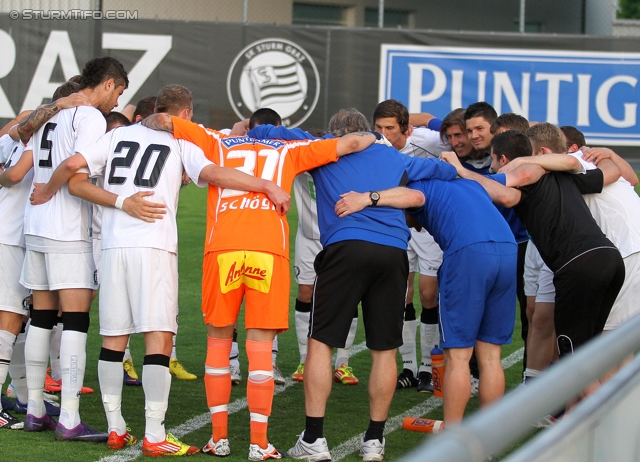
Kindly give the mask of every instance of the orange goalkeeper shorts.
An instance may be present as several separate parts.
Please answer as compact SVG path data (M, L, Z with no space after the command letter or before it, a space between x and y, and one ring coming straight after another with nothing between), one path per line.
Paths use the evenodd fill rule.
M288 329L288 317L290 293L290 273L289 260L285 257L263 252L245 251L219 251L206 253L203 262L202 307L205 324L210 324L216 327L223 327L236 323L242 302L245 295L245 328L274 329L281 332Z

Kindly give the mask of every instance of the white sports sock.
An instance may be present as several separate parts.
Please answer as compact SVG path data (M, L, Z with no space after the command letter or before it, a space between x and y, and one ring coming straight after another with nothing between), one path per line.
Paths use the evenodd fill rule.
M76 427L81 421L79 413L79 398L83 383L86 364L86 348L87 334L85 333L72 330L64 330L62 334L60 355L62 376L62 386L59 422L68 429Z
M310 312L301 312L295 311L295 323L296 333L300 355L300 363L304 363L306 360L308 344L308 337L310 317Z
M16 390L17 398L21 403L28 403L28 397L25 362L25 347L26 333L20 333L17 337L13 348L13 352L10 364L8 370L15 392Z
M63 324L64 323L60 322L53 327L49 345L49 353L51 369L51 377L57 381L61 380L60 356L61 338L63 330Z
M430 353L434 346L439 343L439 333L438 324L430 324L420 323L421 348L422 358L420 368L420 372L426 371L428 372L432 372L431 363L431 358Z
M25 343L25 363L27 379L28 395L28 413L36 417L42 417L46 412L43 397L43 392L48 360L49 343L51 330L37 327L31 325L28 331Z
M125 349L123 360L132 360L132 357L130 353L130 345L129 347L130 340L128 340L127 345Z
M276 335L272 343L272 365L275 366L277 361L278 349L278 335Z
M529 378L534 378L539 376L542 372L542 371L529 368L526 368L523 375L524 375L524 380L526 383L526 379Z
M399 349L403 362L403 369L408 369L412 371L414 375L417 375L417 363L416 340L416 332L418 321L414 320L407 321L405 320L403 324L403 329L402 333L403 339L403 344Z
M230 365L239 369L240 368L239 357L239 350L237 341L233 341L232 343L232 347L230 353Z
M142 383L145 396L145 415L146 421L145 436L149 442L154 443L160 442L166 440L166 433L164 425L165 416L168 406L168 400L171 383L171 376L168 368L163 366L151 364L143 366L142 379Z
M9 367L13 352L14 343L16 339L16 336L10 332L4 330L0 330L0 387L5 383L9 368ZM1 404L0 407L1 410Z
M175 333L172 338L172 349L170 358L173 359L177 359L176 346L176 339L177 335Z
M126 431L126 423L121 412L123 381L121 377L122 373L122 366L121 362L105 361L100 360L98 363L98 375L103 404L108 423L108 432L115 431L119 435L123 435Z
M345 348L341 348L337 349L335 367L335 369L339 368L342 364L348 365L350 356L351 348L355 340L357 329L358 322L357 318L353 318L350 327L347 338L345 344Z

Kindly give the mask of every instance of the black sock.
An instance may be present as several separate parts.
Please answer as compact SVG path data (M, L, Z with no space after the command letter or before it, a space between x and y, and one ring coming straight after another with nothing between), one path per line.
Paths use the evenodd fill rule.
M323 437L323 431L324 417L312 417L306 416L306 423L303 441L310 444L314 443L317 439Z
M386 422L387 421L376 421L370 420L369 426L366 432L364 437L364 441L368 441L374 439L378 439L381 443L383 439L383 434Z

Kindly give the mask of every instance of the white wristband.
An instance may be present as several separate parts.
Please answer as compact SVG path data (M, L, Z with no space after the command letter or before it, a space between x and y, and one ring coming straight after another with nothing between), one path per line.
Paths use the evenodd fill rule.
M125 196L118 196L115 202L115 208L120 209L122 209L123 204L126 198Z

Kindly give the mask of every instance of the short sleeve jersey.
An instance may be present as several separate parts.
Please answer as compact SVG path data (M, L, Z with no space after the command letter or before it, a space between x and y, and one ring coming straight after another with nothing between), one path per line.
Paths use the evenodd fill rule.
M583 197L596 222L604 233L618 248L623 258L640 251L640 198L628 181L621 177L617 181L605 186L600 194L588 194ZM582 157L582 151L570 154L576 157L587 170L593 170L597 168L593 163L584 161Z
M425 196L425 203L421 208L408 210L427 230L442 249L445 257L468 245L484 242L499 242L515 244L514 236L506 222L493 204L488 194L477 182L463 179L457 179L452 181L430 180L423 180L409 183L408 187L422 192Z
M33 181L39 183L47 183L55 170L62 161L80 151L88 145L97 141L106 132L106 120L98 110L90 106L82 106L75 108L65 109L59 112L40 128L33 136L34 177ZM25 234L61 241L83 241L90 242L91 205L85 201L69 194L66 183L47 203L33 206L28 203L25 214Z
M603 185L603 173L599 170L593 170L583 174L573 174L562 172L551 172L545 175L536 183L520 188L522 195L520 202L513 208L525 226L545 263L552 271L557 272L574 258L585 252L600 247L613 247L613 245L605 236L594 220L581 195L601 192Z
M176 216L183 169L187 172L192 181L200 186L205 186L198 181L202 169L211 164L205 157L201 149L191 143L175 139L168 133L149 129L141 125L137 124L126 127L120 127L106 134L93 144L79 150L87 162L91 176L95 177L104 176L104 188L112 193L126 197L141 191L154 192L147 199L154 202L165 204L167 212L163 219L148 223L129 215L125 212L112 207L103 207L102 234L103 249L137 247L154 248L177 253L177 231Z
M0 243L10 245L25 247L23 230L24 220L24 213L32 185L33 177L33 169L31 169L19 183L10 187L0 187L0 224ZM19 141L13 141L8 134L0 137L0 156L5 164L4 168L6 169L16 164L22 155L25 148L23 144Z
M310 140L286 142L239 137L227 137L218 131L207 129L194 123L173 117L174 137L191 141L203 149L207 158L218 166L234 168L251 175L272 181L289 193L296 175L314 168L337 160L336 153L338 139L322 140ZM246 191L239 191L210 185L208 190L207 231L205 238L205 252L232 250L251 250L271 253L289 258L289 231L286 217L277 214L273 205L265 194Z
M377 244L395 247L405 250L411 233L406 225L403 211L389 207L367 207L360 211L342 218L336 216L334 208L341 195L352 190L357 192L378 191L405 185L408 181L433 178L452 181L457 175L455 168L451 165L436 159L427 159L402 155L394 148L378 144L374 144L362 151L342 157L338 162L315 169L311 171L316 186L319 224L322 246L326 246L336 242L348 240L363 240Z

